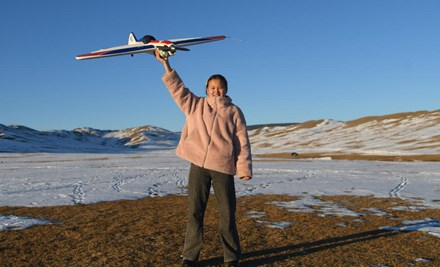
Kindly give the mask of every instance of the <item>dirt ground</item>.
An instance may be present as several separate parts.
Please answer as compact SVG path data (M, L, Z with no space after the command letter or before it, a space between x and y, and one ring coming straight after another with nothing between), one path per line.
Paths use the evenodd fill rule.
M440 218L440 209L427 209L415 211L394 209L403 206L414 206L414 203L405 203L402 199L345 196L321 197L321 199L363 214L357 217L347 216L323 216L318 212L293 212L272 203L292 201L298 197L281 195L258 195L238 198L237 220L243 253L241 266L440 266L440 238L420 231L406 232L395 232L381 229L382 226L395 226L402 225L403 221L430 218ZM34 217L50 220L52 224L34 226L24 230L0 231L0 266L179 266L186 222L187 197L183 196L169 196L163 197L103 202L95 204L33 208L27 207L0 207L0 214ZM201 256L200 266L222 266L222 250L217 230L217 208L212 195L205 219L205 242ZM290 222L290 226L283 228L270 228L270 223ZM365 210L373 207L387 213L381 217L371 210Z
M317 153L299 153L295 155L292 155L293 152L281 152L279 153L274 153L260 154L256 155L256 158L265 159L301 159L322 158L326 157L335 160L363 160L386 161L411 162L411 161L440 162L440 154L409 155L377 155L355 154L333 153L329 152Z

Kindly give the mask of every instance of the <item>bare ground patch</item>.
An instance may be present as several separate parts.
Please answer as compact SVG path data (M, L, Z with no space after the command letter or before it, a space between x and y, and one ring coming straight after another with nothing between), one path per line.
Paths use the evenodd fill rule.
M429 209L415 211L395 210L396 207L413 205L397 198L380 198L347 196L321 197L320 200L333 203L339 206L361 213L361 216L324 216L316 212L292 212L273 203L295 201L296 196L272 195L260 195L238 198L237 217L243 253L242 262L243 266L438 266L440 262L440 238L421 232L395 232L381 229L382 226L392 226L401 225L403 220L410 220L430 218L440 218L440 210ZM56 223L36 226L24 230L0 232L0 266L179 266L186 221L187 198L183 196L164 197L106 202L88 205L81 205L33 208L25 207L0 207L0 214L9 214L47 219ZM205 243L201 256L200 266L222 266L222 251L217 230L217 208L212 195L205 219ZM288 226L273 228L268 226L282 222L289 222ZM383 211L383 215L377 216L376 209Z
M330 158L336 160L364 160L387 161L404 161L408 162L413 161L440 162L440 154L409 155L377 155L355 154L350 154L326 152L318 153L301 153L297 156L292 156L290 152L281 152L279 153L275 153L257 154L256 157L262 159L301 159Z

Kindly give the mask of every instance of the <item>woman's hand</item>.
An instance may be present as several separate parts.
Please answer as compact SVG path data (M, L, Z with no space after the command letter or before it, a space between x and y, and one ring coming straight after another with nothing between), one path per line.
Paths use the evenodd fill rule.
M158 61L162 63L166 72L166 73L170 73L172 70L172 69L169 63L168 58L169 57L162 58L160 55L159 49L157 47L154 52L154 55Z
M160 52L158 48L155 48L154 53L154 55L158 61L164 64L168 61L168 60L167 56L166 58L162 58L160 55Z

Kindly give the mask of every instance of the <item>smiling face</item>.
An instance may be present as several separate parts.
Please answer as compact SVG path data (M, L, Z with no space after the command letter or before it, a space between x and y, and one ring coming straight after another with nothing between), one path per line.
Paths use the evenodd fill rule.
M207 94L209 97L224 96L226 95L226 89L222 83L220 79L213 79L208 82L207 90Z
M226 96L227 92L227 82L225 78L223 76L219 75L213 75L208 79L206 89L206 93L209 97Z

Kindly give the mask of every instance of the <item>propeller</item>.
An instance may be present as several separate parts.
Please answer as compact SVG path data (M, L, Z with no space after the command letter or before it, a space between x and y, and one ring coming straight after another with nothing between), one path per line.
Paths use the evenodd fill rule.
M171 46L156 46L156 48L157 48L164 51L169 51L173 53L177 50L184 51L190 51L190 49L182 47L180 47L173 45L169 45Z
M168 41L169 42L165 45L153 45L160 51L158 51L160 55L162 58L166 58L175 54L177 50L184 51L190 51L188 48L180 47Z
M190 51L190 49L182 47L180 47L176 46L176 48L175 46L176 50L185 51Z

